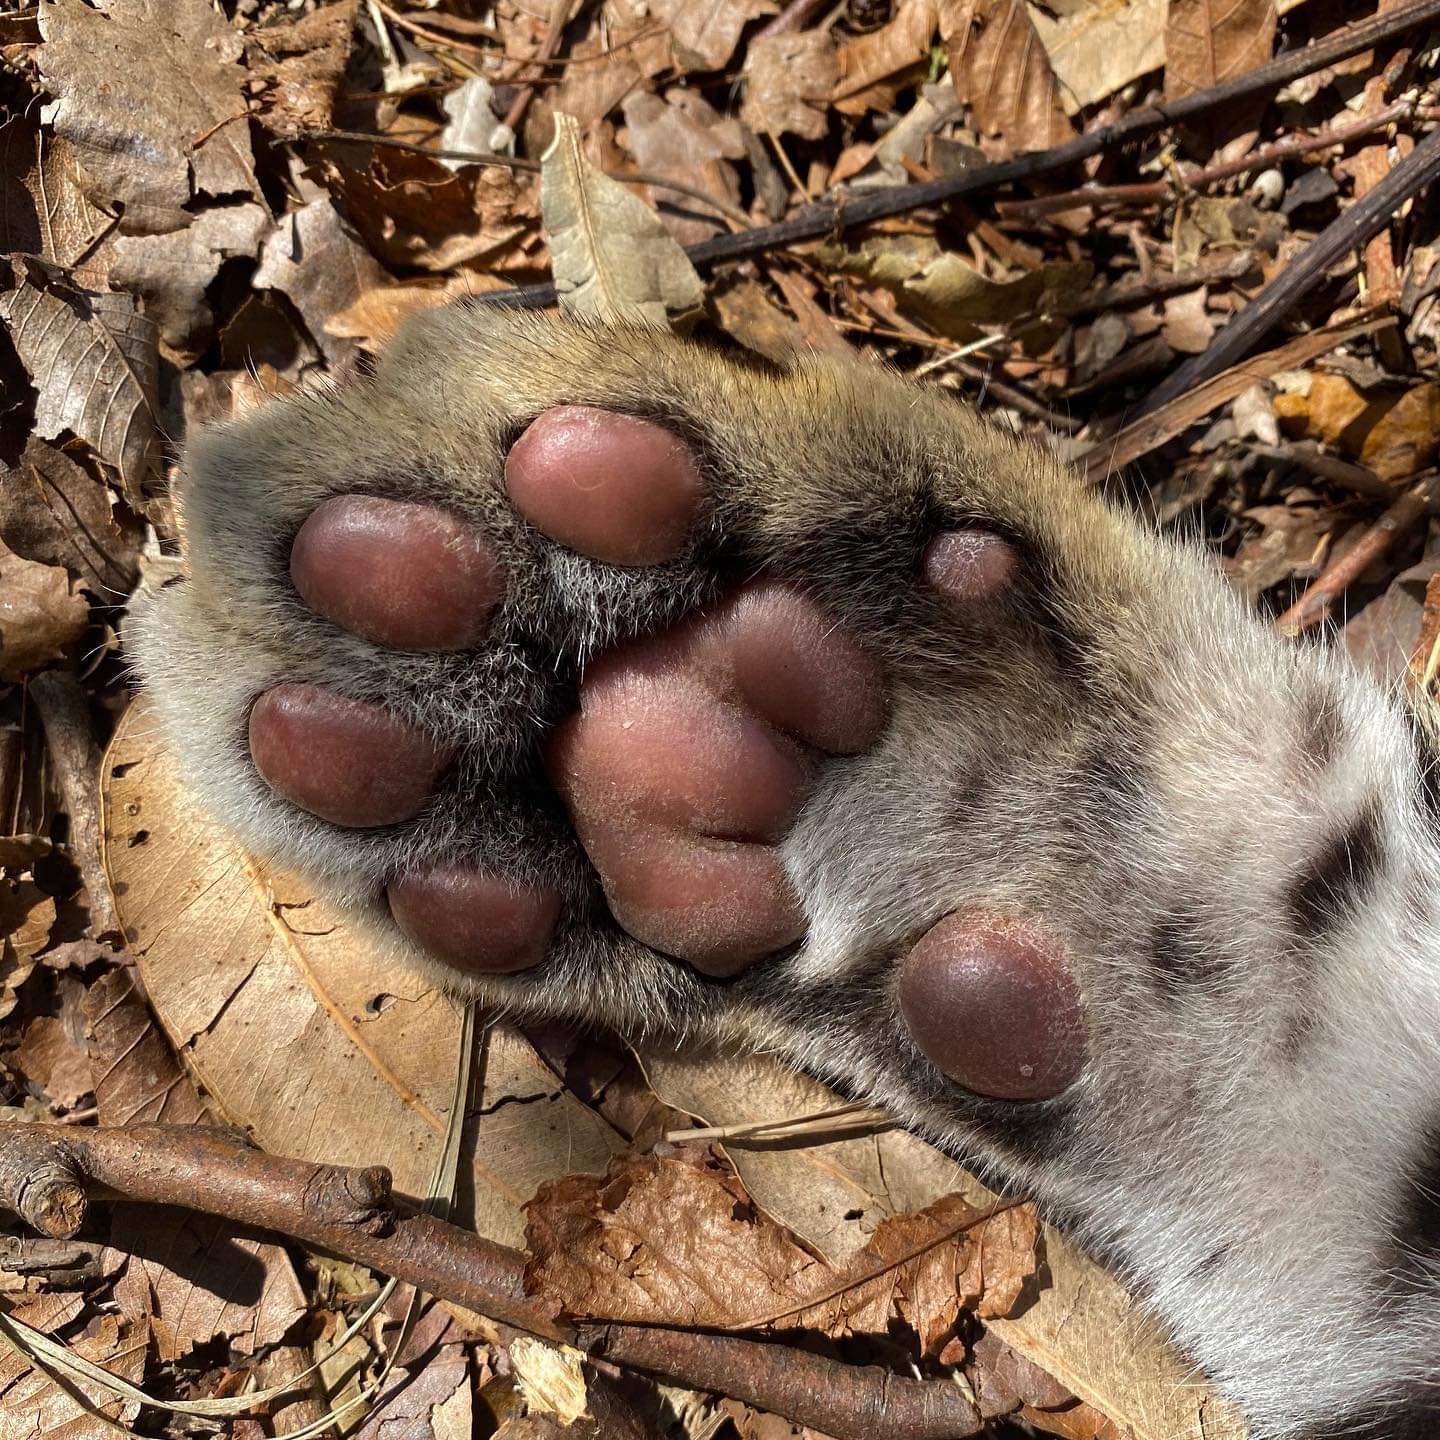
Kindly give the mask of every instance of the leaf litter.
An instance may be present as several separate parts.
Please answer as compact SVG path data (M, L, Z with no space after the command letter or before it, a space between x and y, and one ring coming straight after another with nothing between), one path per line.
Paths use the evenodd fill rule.
M574 304L686 324L774 359L811 346L880 359L957 391L1202 539L1262 614L1286 617L1358 545L1367 561L1345 581L1338 641L1388 682L1435 683L1432 600L1440 548L1427 507L1377 545L1382 516L1433 473L1440 441L1440 247L1433 206L1411 205L1349 265L1314 278L1290 318L1237 373L1216 374L1152 415L1135 414L1160 378L1197 356L1440 119L1431 55L1402 36L1259 97L1020 183L697 268L680 249L800 216L811 201L960 176L1224 82L1359 17L1319 1L908 0L541 3L465 0L59 0L0 17L1 348L0 633L0 1056L11 1114L74 1124L232 1124L276 1152L393 1168L399 1189L421 1195L445 1128L460 1025L444 998L386 971L303 886L238 854L188 807L140 706L130 708L117 633L126 596L172 566L179 521L167 493L187 430L366 360L414 309L553 278ZM837 1107L824 1088L753 1059L646 1054L494 1028L461 1163L460 1215L486 1235L529 1248L531 1277L578 1317L807 1334L857 1359L954 1375L1001 1435L1239 1437L1101 1269L914 1137L862 1123L777 1149L747 1142L744 1128ZM129 1379L196 1400L297 1374L375 1280L193 1215L120 1208L96 1221L99 1270L60 1263L0 1273L15 1315ZM495 1326L435 1310L415 1331L363 1434L592 1434L604 1390L592 1369L548 1346L522 1359ZM39 1367L8 1351L0 1368L0 1427L7 1433L113 1434ZM790 1437L796 1428L735 1399L671 1394L655 1433ZM80 696L70 771L62 787L40 711L43 677L61 677ZM278 1433L324 1414L319 1396L274 1404L235 1433ZM109 1416L157 1435L182 1423L94 1394ZM368 1342L324 1375L333 1396L379 1363ZM86 819L103 788L104 836ZM686 1143L694 1125L731 1139Z

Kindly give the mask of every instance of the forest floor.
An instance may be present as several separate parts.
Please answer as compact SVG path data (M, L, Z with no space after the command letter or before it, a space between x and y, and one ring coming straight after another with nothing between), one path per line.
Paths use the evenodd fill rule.
M1432 687L1440 654L1440 557L1432 503L1440 441L1440 264L1438 4L1300 0L527 0L61 0L0 8L0 938L0 1153L24 1124L79 1137L145 1121L238 1126L271 1153L392 1167L398 1193L424 1196L452 1102L460 1023L438 996L382 987L289 880L256 874L201 826L131 708L124 644L126 599L179 573L179 536L169 488L191 430L370 361L408 314L449 300L551 281L540 174L560 113L574 117L585 159L650 208L704 280L699 332L775 359L808 348L872 358L947 388L1075 463L1080 482L1121 490L1161 526L1204 538L1235 587L1287 634L1316 631L1390 684ZM316 1256L284 1209L284 1176L261 1169L270 1209L226 1208L230 1140L174 1141L184 1185L107 1170L109 1191L190 1203L282 1232L283 1241L190 1212L96 1199L81 1224L0 1235L0 1439L228 1431L244 1440L333 1424L374 1440L653 1434L762 1440L876 1431L841 1377L867 1361L958 1392L994 1435L1200 1437L1208 1399L1199 1388L1155 1422L1123 1357L1088 1367L1024 1310L1074 1267L1025 1206L999 1209L932 1153L852 1113L784 1128L829 1096L767 1072L695 1068L561 1033L496 1031L483 1048L460 1130L458 1217L529 1259L526 1284L577 1317L616 1316L683 1337L673 1364L584 1364L548 1322L382 1293L376 1253L331 1236ZM824 1360L819 1411L751 1370L758 1346L719 1362L696 1336L723 1329L780 1330L804 1320L802 1354ZM257 1094L253 1043L230 1028L251 1013L295 1083ZM612 1251L621 1233L673 1280L631 1295ZM118 1394L39 1348L45 1335L137 1387ZM795 1149L755 1148L745 1121L779 1126ZM194 1408L241 1397L234 1416Z

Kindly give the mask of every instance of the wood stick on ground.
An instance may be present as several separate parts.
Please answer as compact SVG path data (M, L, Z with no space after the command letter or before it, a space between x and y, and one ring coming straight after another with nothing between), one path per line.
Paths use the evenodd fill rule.
M1355 543L1334 559L1297 600L1275 620L1275 627L1284 634L1294 636L1321 622L1329 615L1332 604L1354 583L1373 562L1383 556L1400 537L1408 533L1431 505L1436 480L1431 477L1418 483L1398 498Z
M547 1338L571 1342L617 1365L639 1370L689 1388L719 1392L843 1440L965 1440L985 1425L975 1405L953 1381L909 1379L877 1366L853 1366L783 1345L690 1330L608 1323L574 1327L557 1318L553 1305L524 1291L525 1254L424 1214L402 1214L391 1206L388 1171L323 1165L268 1155L228 1132L211 1128L152 1125L86 1128L0 1123L0 1203L52 1238L67 1239L81 1228L92 1193L125 1201L183 1207L282 1234L381 1271L496 1320Z
M1409 199L1424 192L1440 174L1440 127L1431 132L1382 182L1345 210L1218 334L1205 350L1178 368L1153 391L1140 413L1150 413L1238 362L1323 279L1328 269L1379 232Z
M1440 0L1415 0L1410 4L1342 28L1335 33L1216 86L1139 110L1058 146L972 169L940 180L881 188L861 196L823 200L807 206L792 218L737 234L717 236L686 249L690 260L699 268L834 234L871 221L941 203L1053 171L1142 138L1245 97L1274 90L1295 79L1373 47L1377 42L1440 19ZM540 284L474 298L471 303L542 307L556 303L554 284Z
M1282 140L1252 151L1238 159L1178 174L1175 178L1135 184L1092 185L1055 195L996 203L1001 217L1030 219L1084 207L1164 202L1184 191L1191 191L1310 152L1342 145L1370 135L1415 112L1416 102L1402 99L1360 120L1310 135L1291 135Z
M1373 316L1336 324L1297 337L1283 345L1235 366L1128 424L1111 436L1098 442L1085 458L1084 479L1095 484L1167 442L1255 384L1283 371L1299 368L1349 340L1373 331L1390 322Z

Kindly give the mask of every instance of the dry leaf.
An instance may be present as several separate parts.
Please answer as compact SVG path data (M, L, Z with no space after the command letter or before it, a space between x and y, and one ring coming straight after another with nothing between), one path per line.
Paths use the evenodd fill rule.
M838 75L832 101L833 108L845 115L862 115L868 110L890 110L901 87L919 77L929 60L930 48L938 22L938 0L900 0L891 19L878 29L846 40L839 48L836 57Z
M40 890L32 881L0 881L0 1020L13 1013L18 1000L18 992L34 969L37 954L48 945L57 916L54 899Z
M271 226L267 210L254 203L208 207L186 228L165 234L119 236L109 245L111 284L129 290L142 299L146 316L155 321L166 344L175 350L193 355L204 349L212 337L213 317L204 293L225 259L256 256L263 233Z
M128 1424L134 1421L139 1404L112 1398L110 1392L93 1382L67 1377L63 1387L9 1346L0 1346L0 1434L20 1440L113 1440L116 1432L106 1421L87 1412L68 1392L78 1390L102 1415ZM98 1317L83 1335L65 1338L72 1351L134 1385L143 1383L149 1334L147 1325L125 1322L111 1314ZM17 1319L38 1329L53 1330L43 1317L49 1299L41 1297L12 1311Z
M332 367L350 356L356 345L326 328L330 318L364 293L390 279L384 269L347 230L329 198L319 198L287 214L265 241L252 283L257 290L273 289L285 294L302 316L311 335Z
M1365 465L1383 479L1404 480L1433 462L1440 444L1440 385L1429 382L1399 393L1387 392L1370 399L1342 376L1323 372L1307 377L1305 388L1280 394L1275 399L1275 411L1287 436L1318 440Z
M1163 320L1161 332L1166 342L1173 349L1182 353L1191 354L1203 352L1208 346L1216 328L1215 322L1207 307L1208 293L1203 286L1185 293L1169 297L1163 303Z
M1087 0L1086 4L1066 8L1063 14L1038 4L1030 9L1030 18L1044 46L1059 84L1060 100L1070 116L1105 99L1140 76L1161 69L1165 60L1165 23L1168 0Z
M123 233L157 234L183 228L192 220L184 208L197 196L259 195L250 143L239 36L207 0L111 0L103 12L76 0L54 0L40 9L40 28L45 41L35 58L54 101L42 110L42 119L74 145L90 197L109 211L120 206Z
M525 235L536 217L533 179L496 166L468 166L452 172L429 156L383 147L372 147L367 163L361 163L365 151L352 144L340 146L317 141L313 151L322 160L329 190L373 257L386 265L439 272L484 258L489 260Z
M792 1308L796 1297L824 1282L828 1269L783 1226L755 1207L738 1178L718 1161L618 1155L604 1176L567 1176L543 1186L526 1208L527 1290L555 1300L567 1316L719 1328Z
M1175 99L1198 90L1209 88L1265 64L1271 57L1277 20L1275 0L1169 0L1165 33L1165 98Z
M391 339L404 321L418 311L442 307L461 297L507 289L504 283L491 276L462 272L440 286L429 283L386 284L364 290L347 306L331 315L325 322L324 329L330 335L356 341L364 350L379 350Z
M783 363L793 358L804 346L803 334L797 322L770 298L764 286L757 281L738 276L731 276L722 281L711 291L710 302L720 326L738 343L776 362Z
M813 29L758 37L748 45L743 71L746 86L740 116L754 131L776 135L791 133L808 140L818 140L828 132L828 98L838 82L839 66L835 43L828 29Z
M553 272L561 305L572 313L593 316L608 323L645 323L664 327L671 315L681 316L701 306L704 287L687 257L652 210L622 185L597 171L582 153L579 127L571 116L555 115L555 139L542 161L541 190L542 211L551 247Z
M668 177L708 193L733 207L738 206L741 191L738 174L730 161L745 157L746 149L739 122L722 116L700 96L675 88L663 97L641 92L626 98L623 105L625 129L620 138L641 171ZM711 208L662 187L645 187L651 204L660 208L660 220L679 244L686 245L710 238L723 223Z
M117 731L105 761L106 864L135 960L157 1017L216 1107L272 1152L340 1164L387 1164L400 1194L426 1194L454 1085L460 1018L447 998L412 974L397 972L378 944L292 878L265 872L235 848L178 784L175 764L141 706L133 706ZM489 1028L477 1109L486 1117L463 1152L461 1171L479 1233L513 1245L522 1235L520 1207L542 1181L575 1169L602 1169L620 1138L564 1089L517 1031Z
M83 1003L89 1035L90 1066L101 1123L121 1126L140 1123L195 1124L207 1125L216 1123L181 1068L163 1034L157 1028L132 970L126 965L110 969L88 988Z
M76 583L107 599L130 592L136 577L143 527L128 514L118 515L109 490L58 449L32 436L15 467L0 475L0 542L23 559L66 568Z
M69 432L84 440L98 457L117 471L128 495L139 509L143 485L155 470L157 438L156 399L159 361L154 324L138 313L130 295L88 292L51 269L15 261L10 270L11 289L0 295L0 315L36 390L35 433L45 439L57 439Z
M1032 21L1026 0L965 0L945 11L941 27L956 93L969 108L977 128L1000 142L999 154L1049 148L1074 137L1075 131L1062 104L1059 83Z
M841 1269L829 1265L753 1202L731 1168L703 1155L617 1157L604 1177L567 1177L543 1188L527 1208L527 1289L558 1300L562 1313L576 1318L717 1328L795 1326L836 1337L887 1334L897 1320L918 1332L923 1352L934 1355L952 1334L962 1311L1002 1315L1012 1308L1034 1270L1038 1223L1027 1205L988 1218L958 1194L943 1197L923 1213L892 1217Z
M13 1062L25 1079L40 1090L57 1111L73 1110L80 1099L91 1092L92 1084L88 1052L79 1037L72 1034L60 1016L41 1015L30 1020L25 1027L20 1044L13 1053Z
M333 102L349 56L358 0L333 0L308 13L292 18L276 7L264 13L264 22L247 25L244 37L248 74L263 87L257 114L260 121L272 134L283 137L330 126Z
M106 266L91 254L98 240L114 227L114 219L89 202L81 188L74 148L64 138L34 129L26 117L11 115L0 128L0 252L37 254L64 268L89 254L86 278L103 285Z
M1271 58L1277 26L1276 0L1169 0L1165 32L1165 99L1172 100L1221 83L1263 65ZM1201 154L1232 143L1235 153L1244 153L1253 138L1255 124L1269 99L1262 96L1234 101L1184 128Z
M744 26L753 20L776 13L779 7L775 0L698 0L651 0L649 8L654 17L668 23L675 62L681 70L721 70L728 64L735 51Z
M62 567L37 563L20 558L0 544L0 680L16 681L61 656L65 648L80 638L89 622L89 604L76 590L67 571Z
M1128 1440L1242 1440L1246 1429L1230 1407L1195 1380L1192 1367L1167 1345L1155 1324L1107 1273L1046 1226L1044 1240L1048 1283L1017 1317L987 1322L998 1337L1116 1422ZM952 1160L899 1128L859 1137L803 1147L731 1149L730 1155L755 1202L823 1252L834 1267L845 1267L881 1219L932 1204L941 1196L957 1192L983 1210L999 1199ZM827 1088L768 1059L648 1049L641 1058L661 1100L712 1125L741 1125L834 1109L842 1102Z

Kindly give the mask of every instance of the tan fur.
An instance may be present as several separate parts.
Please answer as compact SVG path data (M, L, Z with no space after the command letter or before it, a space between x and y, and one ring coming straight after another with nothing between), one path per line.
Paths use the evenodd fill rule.
M305 869L376 924L400 963L436 970L395 935L376 897L388 879L439 859L470 858L519 879L545 875L563 886L567 915L553 955L538 971L480 985L485 999L519 1010L774 1048L1037 1194L1151 1293L1158 1313L1270 1438L1305 1435L1434 1381L1440 1306L1429 1278L1407 1299L1386 1298L1383 1282L1425 1128L1440 1119L1440 984L1428 880L1439 856L1418 804L1414 746L1398 709L1331 655L1282 643L1244 611L1199 555L1170 546L1106 504L1039 450L998 431L946 397L875 369L814 358L774 373L650 332L610 332L551 317L456 308L413 322L368 380L287 400L199 439L187 464L188 578L136 614L127 640L193 788L253 848ZM596 650L667 623L757 568L802 582L882 659L890 682L891 724L871 754L830 764L783 849L812 924L804 947L732 984L712 983L617 932L564 822L538 801L534 748ZM908 1039L894 1001L895 960L938 917L972 903L1037 915L1069 946L1087 1003L1091 1062L1061 1103L1009 1108L969 1097L934 1072ZM509 589L483 650L460 657L385 654L306 611L287 583L287 541L321 499L355 490L442 503L483 526L506 565ZM561 550L522 524L502 495L503 449L531 418L559 403L594 404L661 419L697 445L710 489L709 517L682 560L650 571L612 569ZM245 715L256 694L279 679L314 681L387 706L462 749L456 772L425 817L386 833L342 831L288 808L259 781L245 752ZM921 550L936 531L977 522L1011 537L1024 558L1015 593L969 614L952 614L917 583ZM1373 883L1320 934L1298 936L1287 908L1323 844L1373 808L1383 863ZM1333 715L1334 742L1309 765L1318 713ZM1160 939L1179 935L1187 966L1167 971Z

